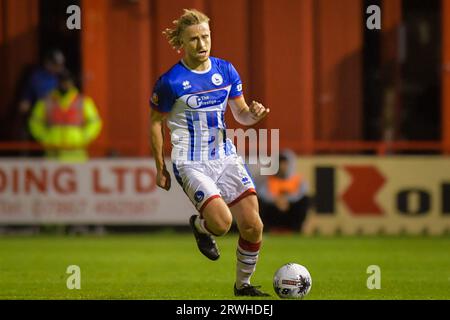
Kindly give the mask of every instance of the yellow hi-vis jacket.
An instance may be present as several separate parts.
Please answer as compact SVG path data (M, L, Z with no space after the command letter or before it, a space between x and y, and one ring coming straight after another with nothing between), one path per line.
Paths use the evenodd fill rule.
M47 157L60 160L80 162L87 160L88 156L86 149L89 144L98 136L101 130L102 123L95 105L92 99L79 93L77 89L73 88L64 94L62 94L57 90L51 92L49 96L38 101L34 107L29 122L30 130L35 139L43 145L46 149Z

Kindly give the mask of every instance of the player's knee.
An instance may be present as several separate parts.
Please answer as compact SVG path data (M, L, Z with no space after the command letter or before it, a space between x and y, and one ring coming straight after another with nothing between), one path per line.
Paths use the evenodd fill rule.
M262 234L264 229L264 225L261 219L259 219L258 233L261 234Z
M221 217L220 221L217 221L216 224L216 228L215 233L219 236L225 235L230 229L231 227L232 221L232 217L227 215Z
M262 220L260 219L261 218L257 219L254 225L253 229L253 233L256 235L261 235L263 231L264 227Z
M243 226L242 230L248 237L253 238L259 238L263 231L264 226L263 223L259 217L250 222L248 222Z
M210 216L210 219L207 220L208 224L208 225L213 233L217 236L221 236L226 234L229 230L231 226L232 222L232 217L231 213L224 210L225 211L216 211L215 214Z

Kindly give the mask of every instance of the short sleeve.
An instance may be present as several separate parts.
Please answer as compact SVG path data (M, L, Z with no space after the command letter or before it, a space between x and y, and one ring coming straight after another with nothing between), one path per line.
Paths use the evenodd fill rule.
M231 87L229 98L236 98L242 95L243 93L242 86L242 82L240 77L237 71L231 63L229 63L229 75L230 79Z
M170 87L170 86L164 78L164 77L159 78L154 87L152 95L150 99L150 106L157 111L162 113L166 113L170 112L175 101L175 98Z

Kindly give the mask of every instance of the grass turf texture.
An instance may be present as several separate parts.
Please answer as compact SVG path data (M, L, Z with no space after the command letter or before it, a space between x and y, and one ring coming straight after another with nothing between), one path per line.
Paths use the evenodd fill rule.
M222 257L216 262L208 260L198 252L193 235L168 232L147 235L93 236L74 236L0 237L0 299L235 299L232 288L234 283L236 234L231 234L218 240ZM277 299L272 287L272 275L283 263L292 262L303 264L309 269L313 280L312 290L306 299L450 299L450 237L303 237L295 235L282 236L266 235L264 241L260 258L252 283L262 285L262 289L272 294L272 299ZM68 290L66 285L68 265L78 265L81 269L81 290ZM381 269L381 290L368 290L365 283L370 275L365 271L369 265L378 265Z

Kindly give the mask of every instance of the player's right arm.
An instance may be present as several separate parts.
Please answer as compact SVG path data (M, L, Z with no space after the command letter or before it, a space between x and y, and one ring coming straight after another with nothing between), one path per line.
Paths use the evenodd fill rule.
M170 112L175 101L174 95L168 82L165 77L160 77L156 83L150 101L151 110L150 117L150 135L153 154L156 163L157 173L157 185L165 190L169 190L171 185L171 178L164 162L164 122L166 117Z
M157 170L157 174L156 181L158 186L166 190L169 190L171 185L171 180L170 175L166 167L164 160L164 123L166 114L156 111L154 108L150 113L150 137L152 150L156 165Z

